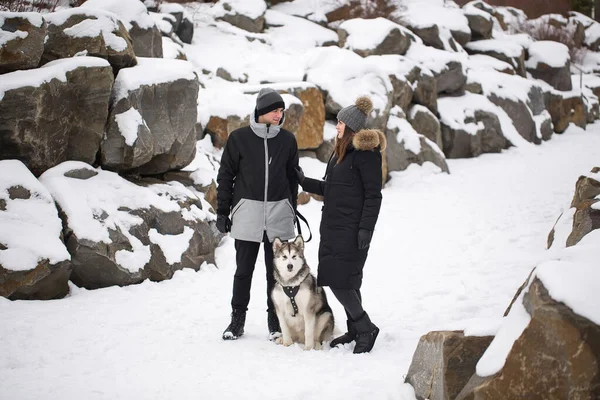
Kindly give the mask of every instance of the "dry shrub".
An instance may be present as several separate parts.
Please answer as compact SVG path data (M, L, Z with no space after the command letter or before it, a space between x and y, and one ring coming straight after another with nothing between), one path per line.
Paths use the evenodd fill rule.
M570 0L485 0L488 5L495 6L508 6L520 9L530 18L536 18L542 15L552 13L565 14L571 9ZM455 2L461 6L471 1L472 0L455 0Z
M56 8L60 0L0 0L0 10L6 10L14 12L53 12Z
M549 18L542 18L534 21L528 21L520 27L520 31L528 34L534 39L538 41L553 41L561 43L567 46L569 50L571 61L577 63L581 62L585 56L586 51L580 44L575 41L575 31L576 27L573 23L566 26L558 27L552 24Z

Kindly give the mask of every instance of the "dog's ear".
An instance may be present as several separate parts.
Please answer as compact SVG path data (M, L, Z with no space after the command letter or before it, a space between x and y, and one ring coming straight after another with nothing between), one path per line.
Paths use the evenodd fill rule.
M273 244L273 251L276 252L282 247L283 243L277 236L273 241L272 246Z
M293 244L298 247L302 249L303 251L304 247L304 241L302 236L300 235L298 235L294 240Z

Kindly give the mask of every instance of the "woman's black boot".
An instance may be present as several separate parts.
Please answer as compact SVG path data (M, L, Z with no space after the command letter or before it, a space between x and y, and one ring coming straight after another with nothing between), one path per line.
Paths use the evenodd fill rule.
M224 332L222 336L223 340L236 340L244 334L244 328L246 316L246 311L241 309L233 309L231 316L231 321L229 325Z
M373 347L379 332L379 328L372 323L367 313L365 312L362 317L353 323L356 331L356 344L353 352L356 354L370 352Z
M335 347L339 345L342 345L350 343L355 340L356 334L356 332L352 322L349 320L347 320L347 325L348 331L342 335L336 338L331 341L330 346L331 348Z

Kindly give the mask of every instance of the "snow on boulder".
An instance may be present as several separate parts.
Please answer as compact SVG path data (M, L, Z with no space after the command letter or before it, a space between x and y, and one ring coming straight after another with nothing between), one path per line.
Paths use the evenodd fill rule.
M24 164L17 160L0 160L0 234L0 296L12 299L32 299L43 300L61 298L68 294L68 282L71 271L70 256L62 240L62 225L53 199L49 192L31 173Z
M470 30L471 30L471 39L474 40L491 39L494 19L490 14L469 3L463 7L463 13L467 18Z
M217 20L222 20L248 32L259 33L263 32L265 24L265 14L267 6L264 0L220 0L212 7L212 13Z
M99 9L112 12L117 15L129 32L132 40L135 54L139 57L156 57L160 58L163 56L161 35L160 31L144 5L140 0L88 0L79 7L81 8L92 9Z
M195 126L197 119L197 102L199 83L192 65L188 61L147 58L139 57L137 66L120 70L115 80L112 95L113 104L109 116L105 136L101 147L101 164L108 169L122 171L133 170L141 174L156 174L184 167L194 158L196 137Z
M94 57L74 57L51 62L38 69L5 73L0 81L0 159L20 159L37 176L47 169L67 160L78 160L94 164L104 132L113 80L112 68L106 60Z
M320 46L326 46L337 45L338 41L338 36L336 32L332 30L300 17L289 15L271 9L266 11L265 16L266 24L268 27L267 33L272 46L278 48L301 49L308 49ZM302 36L297 33L302 31Z
M399 107L394 107L391 111L387 126L385 130L387 141L386 155L387 167L388 172L397 171L402 171L408 168L410 164L415 164L422 165L426 162L430 162L436 165L444 172L449 172L447 163L444 154L436 144L423 135L417 132L410 123L405 118L402 111Z
M187 11L181 4L173 3L161 3L158 9L162 13L168 14L174 17L175 19L173 26L173 31L184 43L191 44L194 33L194 27L191 15Z
M39 65L44 48L44 43L46 32L46 24L41 14L32 12L6 12L0 11L0 74L18 70L35 68Z
M598 286L600 275L598 264L600 257L600 230L595 230L583 238L577 245L557 252L550 260L542 262L535 268L517 293L496 335L476 366L476 372L457 397L456 400L512 398L529 399L538 398L542 392L549 399L565 399L574 398L591 399L596 398L600 385L600 364L598 358L600 351L600 292Z
M507 40L490 39L488 40L482 40L468 43L465 48L469 54L484 54L505 62L511 65L519 75L525 77L526 73L525 66L525 50L520 44Z
M379 17L374 19L366 19L358 18L345 21L338 27L339 42L339 46L353 51L362 56L392 54L404 55L410 46L411 42L416 40L412 32L402 26L395 23L387 19Z
M214 251L221 237L214 227L215 216L209 211L211 207L206 201L177 182L146 181L130 182L115 173L93 168L84 163L71 161L61 164L45 172L39 179L51 193L61 210L65 232L65 241L72 257L73 269L71 279L78 286L93 289L115 285L123 286L140 282L148 278L157 281L171 278L175 271L184 268L199 270L203 262L214 263Z
M467 18L460 9L455 6L430 2L418 2L414 1L404 5L402 11L398 14L402 24L408 28L423 40L426 45L435 47L436 49L458 52L463 52L462 47L471 40L471 31L469 27L469 22Z
M416 104L412 106L407 114L407 119L415 130L417 132L425 137L437 145L439 149L443 148L441 133L441 126L437 117L427 108L421 105Z
M462 96L454 97L442 97L438 99L438 104L442 134L443 150L447 158L462 158L475 157L483 153L500 152L512 145L519 145L526 143L515 128L510 118L500 107L495 105L484 96L470 93L466 93Z
M467 80L467 74L465 64L464 64L467 59L466 54L459 54L441 50L420 44L413 44L405 56L433 73L436 81L436 88L438 94L442 93L451 94L463 91Z
M537 41L530 45L528 51L529 56L525 64L527 71L531 74L533 78L540 79L548 83L556 89L569 92L572 88L570 66L570 59L569 50L566 45L553 41Z
M45 18L48 24L48 32L43 55L43 62L47 62L62 58L67 58L82 54L107 59L115 71L125 67L136 65L136 58L130 36L123 24L115 14L102 10L79 8L66 9L47 14Z
M387 74L355 53L348 50L332 47L312 49L307 57L305 77L307 81L316 84L324 94L326 114L334 118L341 109L354 103L357 98L363 95L369 96L373 103L373 110L369 117L368 126L382 129L386 126L388 113L391 108L393 93L393 87Z

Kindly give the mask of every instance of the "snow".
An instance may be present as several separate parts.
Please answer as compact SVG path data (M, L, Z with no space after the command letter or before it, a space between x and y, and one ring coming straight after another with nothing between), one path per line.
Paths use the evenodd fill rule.
M0 27L4 26L6 19L20 18L27 20L27 22L33 26L38 28L42 27L43 23L44 23L44 19L40 13L34 12L15 12L3 11L0 15Z
M163 54L163 58L168 59L175 59L184 53L182 46L174 42L171 38L162 36L162 40Z
M125 143L129 146L133 146L138 136L138 130L140 125L147 126L144 120L139 111L132 107L124 112L115 115L115 120L117 123L119 130L121 134L125 139Z
M295 0L287 2L283 2L273 5L271 9L291 15L303 17L315 22L322 23L326 23L327 21L326 14L337 9L340 5L347 4L348 0L322 0L318 1L312 0Z
M374 19L363 19L359 18L345 21L338 28L346 31L348 35L344 48L352 50L367 50L374 49L383 42L386 37L395 29L408 36L413 36L413 34L405 28L387 19L379 17Z
M70 255L61 240L62 224L53 200L47 189L36 179L22 162L17 160L0 160L0 204L4 204L4 210L0 209L0 244L5 246L4 251L0 246L0 266L5 269L15 271L22 271L34 269L41 261L46 260L53 264L70 259ZM19 186L29 191L31 197L27 199L10 199L8 189Z
M149 238L151 242L159 246L165 256L167 263L171 265L181 262L181 257L186 250L188 249L190 241L195 231L191 228L185 225L184 232L178 235L163 235L153 228L149 230Z
M266 23L269 27L268 32L272 45L277 48L302 49L307 49L322 45L326 43L338 43L338 36L336 32L332 30L315 24L302 18L288 15L271 9L266 12L265 17ZM298 32L304 33L300 36Z
M530 151L513 148L498 154L486 154L474 159L447 160L452 174L437 173L425 163L424 167L412 166L406 171L394 173L383 191L383 205L366 268L363 291L364 306L382 331L372 353L358 356L351 354L352 347L305 352L298 345L284 348L267 341L263 255L259 253L244 337L236 342L222 342L221 333L228 323L232 276L235 270L234 242L227 236L215 254L218 267L204 264L198 273L190 270L177 271L173 279L159 283L149 282L123 288L115 287L90 291L73 287L70 297L51 302L0 301L0 314L6 323L0 324L0 368L5 396L17 398L46 398L50 392L53 398L124 399L192 398L303 399L310 398L415 400L411 386L402 383L420 336L432 330L468 328L469 334L500 333L503 312L533 267L554 258L552 251L545 250L546 237L565 203L569 204L577 177L588 172L600 157L600 124L593 124L585 131L573 128ZM305 246L308 263L316 272L321 203L313 200L299 209L310 221L314 239ZM315 159L301 158L300 162L308 177L323 177L325 164ZM337 332L345 330L343 311L329 290L328 297L337 321ZM290 384L290 369L298 381L309 382L302 386ZM597 305L597 290L589 296L589 306ZM569 163L556 163L556 158L569 158ZM92 188L90 199L103 192Z
M415 154L419 154L421 152L421 148L420 139L423 135L418 134L412 126L406 119L397 117L393 115L393 109L390 113L390 117L387 125L387 129L398 129L398 132L396 136L396 141L399 143L403 143L406 150L408 150Z
M183 60L137 57L138 64L133 67L121 69L115 78L115 82L113 88L113 101L117 101L128 96L129 92L136 90L145 85L154 85L172 82L182 79L187 80L196 80L197 78L192 64L187 61Z
M67 81L67 73L79 67L109 67L110 65L105 59L94 57L81 56L77 57L61 59L50 62L39 68L30 70L21 70L8 73L2 75L3 79L0 82L0 101L2 100L6 92L10 90L18 89L22 87L38 87L55 79L65 82Z
M525 64L528 69L536 69L541 62L553 68L561 68L567 66L570 61L569 48L564 44L552 41L538 41L531 44L528 49L529 57Z
M413 43L410 47L405 56L419 65L439 74L447 69L447 64L451 62L457 62L461 64L463 74L466 75L465 63L468 59L468 55L461 53L454 53L437 49L426 45Z
M86 0L86 2L78 7L82 8L106 10L115 13L120 18L127 30L131 30L134 22L140 29L150 29L155 26L154 20L150 16L146 8L142 2L138 0Z
M493 52L497 53L502 54L509 58L520 58L523 52L523 48L520 44L513 41L506 40L492 39L487 39L485 40L480 40L468 43L465 47L466 48L473 51L486 52Z

